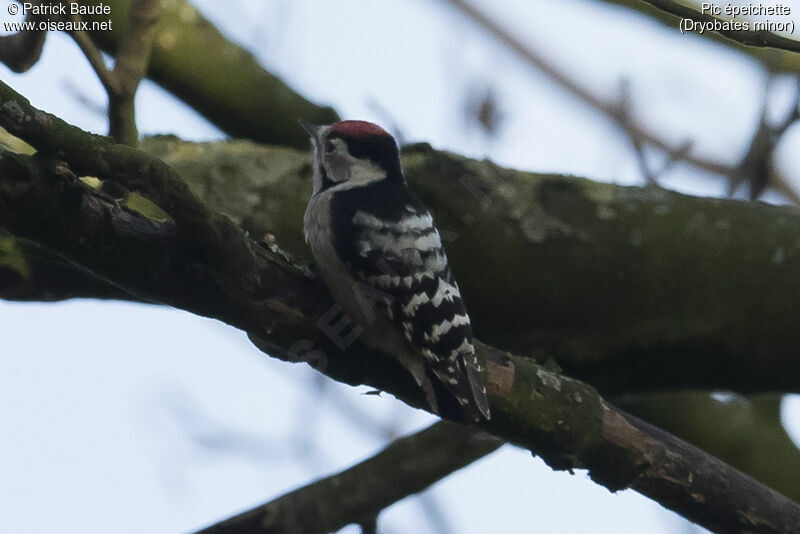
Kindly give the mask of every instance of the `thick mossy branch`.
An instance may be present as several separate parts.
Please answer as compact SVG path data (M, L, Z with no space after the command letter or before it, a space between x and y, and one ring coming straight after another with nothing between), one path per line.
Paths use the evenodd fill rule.
M70 172L116 181L131 190L143 193L155 202L172 217L175 232L181 236L182 254L199 265L212 264L218 268L216 274L242 279L248 287L255 287L258 274L250 254L242 254L250 245L234 223L224 216L208 211L204 204L192 194L186 184L172 168L157 159L144 157L143 153L131 147L114 143L108 138L87 133L49 114L33 108L27 100L0 82L0 126L34 146L49 157L69 162ZM205 281L220 293L226 282L218 278Z
M280 245L296 256L307 259L307 249L301 237L300 223L307 193L309 168L307 154L287 149L263 147L242 141L204 144L186 143L174 138L161 137L143 140L143 148L174 166L190 183L194 193L250 231L252 237L270 242L280 235ZM694 223L695 232L708 232L703 243L683 252L676 243L687 238L681 217L674 218L670 211L673 203L691 203L689 209L700 214L709 208L734 210L729 217L734 222L743 213L775 213L777 217L794 216L793 211L756 204L696 199L657 191L633 189L628 195L651 196L658 201L648 211L653 214L643 221L645 229L666 222L662 235L650 245L651 253L636 262L649 262L680 253L686 260L674 258L668 262L677 270L670 276L695 277L693 270L710 268L708 260L692 261L691 255L708 256L706 247L731 248L735 239L741 239L740 252L750 262L753 243L761 246L759 236L765 223L739 225L736 238L729 236L731 228L715 223L706 228ZM500 255L521 272L523 265L515 266L516 254L525 254L526 242L521 233L499 248L491 238L493 232L499 235L513 231L520 223L513 217L502 216L503 209L491 208L490 187L479 187L480 179L491 182L497 169L489 163L467 162L472 168L471 179L459 180L456 191L466 186L470 194L464 208L449 205L457 196L436 193L435 184L426 184L418 179L436 171L435 160L465 162L456 156L432 152L425 146L407 148L406 166L417 189L430 190L423 197L436 208L437 217L445 208L449 212L464 209L469 216L475 212L475 204L496 212L480 221L484 241L479 241L475 224L464 224L465 234L446 232L448 252L467 258L473 247L481 249L495 247ZM733 390L738 383L744 391L772 388L769 382L744 383L760 376L748 371L735 382L724 382L728 367L742 369L748 360L749 353L732 349L728 356L718 355L709 359L704 351L697 350L694 363L688 358L663 361L673 367L668 374L646 364L650 357L656 362L662 357L660 342L655 343L648 354L647 338L642 338L640 356L642 364L634 366L624 359L607 361L597 374L598 384L607 383L607 377L613 379L613 393L644 389L713 384ZM726 460L761 480L793 496L796 488L782 478L786 470L760 464L757 459L778 454L782 457L797 459L796 448L772 449L783 441L758 439L755 420L745 425L749 430L737 435L737 447L754 447L750 456L737 452L720 432L700 434L691 431L674 419L658 417L660 412L639 408L635 412ZM119 298L136 299L130 295L87 278L84 274L50 261L35 261L40 251L34 251L34 259L26 263L32 271L28 279L19 275L0 278L8 287L0 286L0 295L8 299L31 300L51 300L74 297ZM517 291L527 291L528 279L513 291L501 286L503 273L493 269L490 261L483 262L477 257L469 261L470 270L457 269L463 260L453 260L464 290L470 298L472 315L480 315L484 306L515 305ZM673 414L693 420L690 413L707 419L698 428L709 429L708 418L728 421L712 407L678 409L686 403L678 400ZM682 314L699 314L700 308L712 305L699 294L692 303L673 308L675 320L670 320L666 309L660 316L673 328ZM649 319L643 309L641 318L631 314L616 321L619 333L610 337L625 336L628 329ZM780 367L770 376L779 378L784 371L787 391L797 391L797 381L791 383L792 358L782 364L776 359L774 363ZM561 179L568 182L596 188L600 197L613 198L620 195L615 186L595 184L574 179ZM509 192L519 188L513 181L557 179L553 177L503 171L514 176L506 178ZM666 289L652 293L651 313L658 310L658 298L667 306L672 304ZM699 381L689 370L709 364L708 375L714 382ZM760 283L793 283L791 271L779 277L762 278ZM735 263L725 266L721 260L714 264L720 277L731 276ZM554 243L565 240L563 235L540 235L528 233L528 239L540 239ZM473 297L481 287L481 280L498 288L498 293L484 292L478 301ZM568 225L539 216L542 230L551 226L567 229ZM561 269L556 256L538 268L542 271ZM625 218L612 217L601 205L593 207L612 224ZM560 304L557 288L544 286L554 294L549 300L556 310ZM756 319L748 326L744 316L740 325L746 335L748 328L759 328L762 323ZM630 243L614 244L607 240L608 251L629 249ZM632 262L625 268L633 272L653 272ZM19 264L10 261L14 250L8 250L6 271ZM622 299L625 281L611 277L611 283L619 284ZM583 371L585 380L592 382L595 378L591 369ZM579 326L574 325L571 339L580 339ZM762 343L777 343L781 336L762 339ZM609 283L607 277L595 278L602 288ZM763 243L764 247L780 249L780 243ZM537 212L535 196L530 202L530 212ZM529 254L529 265L536 266L539 259ZM588 201L576 196L574 202L577 207ZM439 183L447 191L448 184L444 176ZM582 298L593 299L593 292L588 290ZM767 268L781 267L770 259ZM602 270L612 277L611 266ZM561 330L556 330L549 335L556 338ZM493 332L481 331L485 339ZM639 232L640 239L652 232ZM572 302L564 302L563 307L573 306ZM531 324L525 329L533 330L537 325ZM656 280L649 286L656 287L660 280ZM727 363L721 362L726 357L733 358ZM712 256L725 257L721 251ZM793 332L784 328L784 336ZM630 260L623 257L617 264ZM793 238L786 234L789 245ZM602 310L602 301L595 306Z
M442 232L448 254L480 338L519 353L552 355L568 373L588 381L606 393L685 387L742 391L800 391L800 332L794 324L800 313L800 276L800 211L758 203L692 197L656 188L623 187L580 179L515 171L433 150L424 145L405 147L403 162L411 184L431 209ZM255 238L277 235L279 246L300 258L310 260L302 235L302 216L310 189L308 155L304 152L259 146L245 142L190 144L171 138L144 139L142 148L178 169L196 195L237 222Z
M0 83L0 123L42 151L34 157L5 153L0 158L0 224L15 236L36 243L143 300L161 302L218 319L249 332L273 356L290 361L306 361L333 378L349 384L366 384L394 394L412 405L423 404L419 389L394 359L354 343L344 354L318 326L318 319L331 307L330 297L320 284L272 247L259 246L174 184L178 174L144 153L83 132L33 108L11 89ZM613 409L589 386L542 367L531 360L478 344L479 355L489 362L487 381L493 417L482 427L498 437L518 444L541 456L554 468L588 468L591 477L612 490L631 487L711 530L742 531L757 525L762 532L783 532L800 522L800 507L779 494L694 447ZM142 184L168 201L170 221L155 221L127 209L76 179L64 162L101 178L113 169L120 184ZM230 253L231 263L219 262L218 251ZM66 150L58 151L58 140L63 138ZM82 140L86 151L76 151ZM242 265L241 276L232 275Z
M404 165L412 185L433 211L444 237L446 248L480 338L523 354L553 355L565 370L610 394L672 388L728 389L741 392L800 391L800 334L792 319L800 314L800 303L792 296L800 293L800 242L800 214L796 209L753 203L691 197L655 188L622 187L579 179L514 171L417 146L404 148ZM179 171L195 195L248 231L253 238L271 243L276 237L281 248L306 261L310 260L302 235L302 216L310 186L308 153L241 142L195 144L164 137L145 139L141 147Z
M248 138L264 143L300 147L307 145L307 136L297 125L297 119L302 118L318 124L326 124L337 120L337 115L331 108L318 106L308 101L275 76L264 70L249 52L228 40L186 0L173 0L162 4L147 76L188 104L226 133L234 137ZM98 31L89 33L94 41L107 53L116 54L124 32L112 31ZM103 3L110 7L110 17L115 28L122 28L128 18L130 0L110 0ZM97 15L97 20L106 20L108 15ZM81 0L81 4L92 6L92 2Z

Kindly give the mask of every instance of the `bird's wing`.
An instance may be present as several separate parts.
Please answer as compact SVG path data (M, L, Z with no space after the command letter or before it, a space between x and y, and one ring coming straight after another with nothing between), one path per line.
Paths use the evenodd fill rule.
M439 234L428 211L419 205L408 204L397 217L391 219L377 218L363 211L356 210L351 220L353 233L350 267L356 279L378 294L378 299L386 303L386 311L395 325L426 360L429 368L443 385L455 398L467 414L474 419L489 418L489 408L480 367L475 353L471 324L461 294L449 268Z

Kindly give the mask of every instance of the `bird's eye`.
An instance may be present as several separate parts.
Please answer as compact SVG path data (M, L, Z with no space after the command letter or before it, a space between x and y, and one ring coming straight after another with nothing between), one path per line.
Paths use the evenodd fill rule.
M330 154L334 152L336 148L335 144L331 141L327 141L325 146L325 150L326 154Z

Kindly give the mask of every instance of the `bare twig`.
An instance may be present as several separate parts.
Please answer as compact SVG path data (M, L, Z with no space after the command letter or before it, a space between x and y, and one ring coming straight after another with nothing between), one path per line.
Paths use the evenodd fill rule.
M754 59L769 71L777 73L781 72L797 75L800 71L800 56L793 52L771 48L748 46L711 31L703 31L703 33L695 33L698 37L721 44L740 52ZM600 2L623 7L628 11L637 12L667 27L671 32L678 31L678 26L681 21L681 17L658 8L642 0L595 0L595 4ZM729 2L719 2L715 4L722 7ZM691 3L696 7L700 3L695 0ZM774 5L774 2L770 4L762 3L762 5ZM750 4L758 5L757 1Z
M137 88L142 78L146 74L155 33L155 26L159 16L160 0L131 0L128 23L118 51L113 72L116 84L116 91L109 93L109 134L119 142L134 146L138 141L138 133L135 121L134 99Z
M794 52L800 52L800 41L784 37L765 30L754 31L750 30L720 29L715 31L722 36L748 46L774 48ZM693 8L671 0L641 0L651 5L666 12L682 18L712 24L723 21L710 14L703 13Z
M76 103L80 105L84 110L97 117L104 118L107 114L107 109L103 102L99 99L93 96L88 95L85 90L69 79L65 79L62 84L64 92L72 97Z
M628 131L631 136L677 157L685 147L685 143L674 145L665 140L642 125L631 120L621 124L617 102L608 102L595 95L558 69L544 58L534 52L485 14L463 0L446 0L452 5L461 11L478 25L490 33L503 44L518 54L529 64L589 105L613 120L622 128ZM680 159L696 167L718 174L725 175L731 171L730 166L694 154L686 154Z
M729 194L733 194L740 184L744 183L749 186L749 196L751 200L759 197L767 187L771 185L796 204L800 205L800 194L776 173L774 163L774 156L775 148L783 135L800 117L800 80L796 80L795 87L795 103L781 122L776 125L770 125L768 120L769 104L769 90L765 89L761 113L756 131L750 143L749 147L738 166L728 175L729 185Z
M346 470L293 491L270 502L202 530L199 534L246 534L292 532L308 534L334 532L351 523L362 524L362 532L370 532L369 528L374 528L378 513L392 504L424 489L457 470L491 453L502 445L502 441L476 429L447 422L439 422L416 434L398 439L378 454Z
M624 132L632 142L646 179L652 180L653 171L643 159L643 146L649 145L666 153L667 161L661 172L678 161L683 161L695 167L723 176L731 176L739 170L739 166L732 166L691 153L692 143L689 139L677 145L664 140L659 135L633 119L629 113L621 113L619 102L608 102L594 94L558 69L544 58L534 52L485 14L463 0L446 0L467 15L470 19L493 35L503 44L516 52L529 64L540 71L583 101L613 120ZM782 193L796 204L800 204L800 196L779 174L773 173L770 185Z
M160 0L131 0L128 23L121 41L113 70L108 69L100 51L86 31L79 29L69 33L87 59L106 90L108 98L109 135L120 143L135 146L138 142L138 132L135 120L135 96L139 83L146 73L148 65L160 8ZM72 21L77 23L82 19L79 15L71 15Z
M94 43L89 35L81 29L69 32L69 33L89 62L90 65L101 82L108 94L117 92L116 79L106 65L101 53ZM73 22L80 22L80 15L73 15Z
M678 146L676 150L666 153L666 159L657 170L648 160L645 152L646 141L637 135L636 129L631 127L632 121L631 87L628 80L622 80L620 84L617 116L618 123L623 126L623 131L627 136L637 157L640 169L647 185L658 185L658 178L668 171L677 161L684 160L691 150L693 143L689 140Z
M262 143L277 144L305 149L308 145L308 135L297 126L297 119L302 118L317 124L328 124L339 119L330 107L317 106L298 94L274 75L266 71L248 50L231 42L187 0L162 1L158 25L158 46L152 47L152 59L148 68L147 76L193 108L231 137L246 138ZM124 33L120 31L103 31L91 30L90 35L100 49L114 56L119 52ZM114 28L123 28L126 22L122 16L128 12L128 0L104 0L103 4L109 6ZM77 5L96 6L97 0L77 0Z
M628 125L632 120L631 85L629 80L623 79L620 83L619 90L617 119L619 123L624 126L623 131L626 132L628 138L636 155L640 170L644 178L645 183L649 185L657 185L659 174L654 172L649 163L645 151L645 142L639 137L634 134Z

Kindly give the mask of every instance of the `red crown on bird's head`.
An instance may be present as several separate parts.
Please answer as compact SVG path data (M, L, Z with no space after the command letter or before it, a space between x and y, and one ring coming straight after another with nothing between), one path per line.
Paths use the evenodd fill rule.
M334 123L330 127L329 133L337 133L343 136L353 138L373 136L384 136L391 137L391 135L378 125L370 122L359 120L345 120Z

